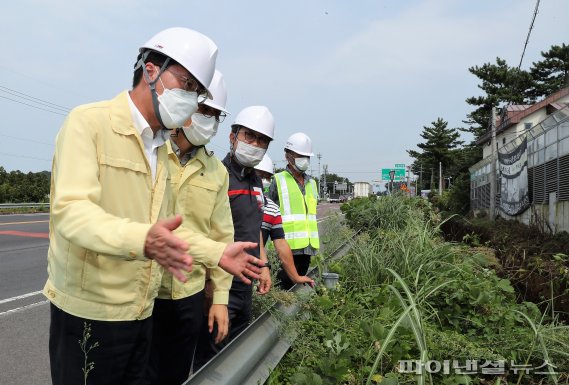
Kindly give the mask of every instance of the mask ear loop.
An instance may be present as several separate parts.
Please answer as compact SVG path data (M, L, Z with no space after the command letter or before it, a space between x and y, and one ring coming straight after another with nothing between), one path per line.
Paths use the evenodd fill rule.
M296 165L295 159L293 155L291 153L287 153L288 159L289 163L293 169L294 170L299 173L301 174L303 173Z
M232 159L235 155L235 153L237 145L236 142L238 142L238 135L240 131L241 127L242 126L239 126L234 134L234 140L230 148L230 152ZM246 167L243 167L241 171L241 177L244 177L245 173ZM251 195L250 198L251 200Z
M241 128L241 126L238 126L236 131L234 134L234 140L231 144L230 149L231 156L233 157L235 153L235 149L236 145L235 143L239 140L237 139Z
M170 61L170 57L166 57L166 59L164 63L161 67L155 80L151 80L148 73L145 65L145 61L150 53L152 51L147 50L143 54L136 66L135 70L142 66L143 73L145 78L149 86L152 97L153 106L156 117L162 128L166 130L171 130L165 126L160 116L158 97L156 89L156 84L161 75L166 69Z
M184 130L180 128L177 129L177 133L178 132L182 131L181 132L184 137L192 146L192 147L197 148L204 147L205 149L205 145L197 145L193 144L186 134ZM190 126L191 128L191 125Z

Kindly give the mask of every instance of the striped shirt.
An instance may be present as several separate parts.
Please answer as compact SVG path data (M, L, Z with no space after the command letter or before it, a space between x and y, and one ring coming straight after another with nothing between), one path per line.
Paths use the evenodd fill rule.
M279 207L277 206L275 202L265 196L265 204L263 212L263 218L261 226L261 231L263 239L264 244L268 243L269 237L271 240L280 239L284 239L285 235L282 224L282 219Z

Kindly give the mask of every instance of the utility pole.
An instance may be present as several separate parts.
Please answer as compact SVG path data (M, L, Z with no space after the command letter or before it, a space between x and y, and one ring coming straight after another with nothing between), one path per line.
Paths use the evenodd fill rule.
M407 190L410 191L410 170L411 166L407 166L407 180L406 184L407 186Z
M442 195L443 186L442 171L442 162L439 162L439 196Z
M393 182L395 174L395 170L390 170L389 172L390 182L388 190L390 196L391 195L393 194Z
M320 165L321 160L322 156L321 153L319 153L317 154L318 162L318 184L319 182L318 190L318 194L320 198L322 196L322 192L321 189L322 185L321 181L322 177Z
M423 175L422 177L423 171L422 162L420 165L420 186L417 186L417 195L419 195L419 190L422 190L423 184L422 186L423 180Z
M491 123L491 144L492 150L491 154L490 191L489 214L490 220L495 220L495 207L496 185L496 151L497 147L496 140L496 108L494 107L492 108Z
M323 191L324 195L326 195L328 190L327 187L327 173L328 165L324 164L326 165L323 165Z

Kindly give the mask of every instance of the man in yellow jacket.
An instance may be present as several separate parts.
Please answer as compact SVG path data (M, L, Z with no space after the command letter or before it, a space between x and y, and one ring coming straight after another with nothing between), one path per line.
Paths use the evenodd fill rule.
M220 266L248 282L244 274L256 279L260 270L244 248L255 247L255 243L227 244L210 240L205 236L180 225L181 216L160 220L173 212L164 130L179 127L195 112L208 93L207 88L213 76L217 47L208 37L187 28L170 28L157 34L141 48L135 71L132 91L122 93L111 100L77 107L70 113L58 134L52 168L50 218L50 246L48 252L48 279L43 292L52 303L49 348L53 384L141 384L146 370L150 349L152 308L165 269L182 281L187 280L184 271L191 271L192 258L210 267Z
M206 100L192 117L188 125L176 131L167 143L171 181L175 203L175 212L183 216L184 225L213 240L226 243L233 243L234 233L228 194L228 173L222 162L204 147L217 132L218 126L227 113L225 109L227 96L223 75L217 69L209 88L212 97ZM167 384L181 384L187 379L191 369L191 364L204 316L204 301L206 294L211 305L208 309L208 329L211 334L216 323L216 342L223 340L228 333L228 312L227 307L232 276L219 268L208 269L203 265L196 263L190 273L186 273L188 279L185 283L177 281L172 274L164 273L153 311L153 335L148 374L148 384L154 385ZM211 286L213 293L205 293L206 278Z

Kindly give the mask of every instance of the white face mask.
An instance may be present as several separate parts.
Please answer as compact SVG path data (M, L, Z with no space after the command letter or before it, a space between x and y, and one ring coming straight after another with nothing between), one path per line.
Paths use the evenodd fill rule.
M207 117L200 113L194 113L191 118L192 121L190 125L182 128L184 134L190 143L191 143L195 146L201 146L206 144L210 141L212 137L216 135L219 123L216 121L215 117Z
M234 146L234 155L236 159L242 166L249 167L254 167L260 163L263 157L266 152L266 149L247 144L247 143L236 140Z
M268 190L271 184L271 181L268 179L262 179L262 183L263 187L264 190Z
M298 170L303 172L307 170L309 167L310 163L310 159L308 158L303 157L301 158L297 158L294 160L295 164L295 166Z
M164 125L168 129L174 129L182 127L185 122L198 110L198 96L196 92L190 92L179 88L171 89L165 88L160 78L160 80L164 89L162 94L157 96L159 104L159 111L160 117Z

